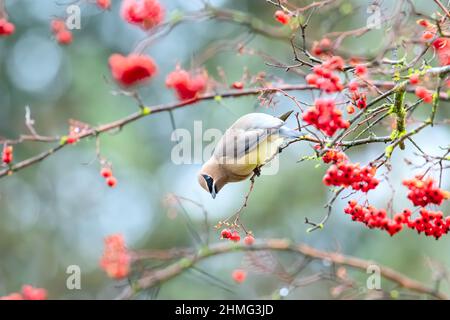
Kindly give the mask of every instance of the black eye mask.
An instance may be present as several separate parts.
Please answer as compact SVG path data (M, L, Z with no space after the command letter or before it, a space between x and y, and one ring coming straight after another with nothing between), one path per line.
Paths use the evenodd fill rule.
M202 175L206 182L208 187L209 192L212 193L213 191L213 186L214 182L212 178L210 176L206 175ZM216 191L215 189L214 191Z

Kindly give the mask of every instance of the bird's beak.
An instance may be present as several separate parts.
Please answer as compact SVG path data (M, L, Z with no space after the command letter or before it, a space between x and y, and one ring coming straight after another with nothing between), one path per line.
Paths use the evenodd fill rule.
M217 194L216 189L215 183L214 182L211 189L211 195L213 199L215 199Z

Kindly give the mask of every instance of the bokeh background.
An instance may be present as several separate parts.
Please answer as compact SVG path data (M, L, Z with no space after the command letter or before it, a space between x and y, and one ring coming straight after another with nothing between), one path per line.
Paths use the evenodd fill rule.
M112 162L118 185L113 189L108 188L99 174L99 164L95 160L95 140L88 140L69 147L40 163L0 181L0 295L15 291L27 283L46 288L51 299L101 299L114 298L126 282L116 282L106 277L98 265L105 235L123 232L130 249L150 249L195 246L182 210L168 210L164 200L170 192L204 204L212 224L238 210L249 186L248 182L227 186L214 201L198 186L196 176L200 163L176 165L171 161L171 151L175 144L171 139L172 127L168 113L160 113L147 117L125 128L120 133L101 135L101 153ZM107 62L109 55L116 52L129 53L146 36L139 28L126 24L119 16L120 1L113 0L112 12L101 12L92 4L82 4L82 29L74 31L75 42L67 47L58 46L50 34L49 23L52 18L64 15L66 5L53 0L5 0L11 21L16 24L17 32L12 37L0 39L0 136L14 138L27 131L24 122L25 106L30 107L38 132L44 135L65 135L68 130L67 119L72 118L94 125L110 122L137 110L136 102L128 97L113 95L115 87L110 78ZM321 181L326 166L317 161L296 162L303 155L311 154L311 146L297 143L281 153L279 174L259 178L244 214L244 223L253 230L257 238L288 238L327 250L335 250L390 266L416 279L432 284L429 261L438 262L446 268L450 265L449 236L436 241L407 230L391 238L384 232L370 230L352 221L342 211L346 200L338 201L324 230L306 233L305 217L318 221L325 213L323 206L331 195ZM149 105L172 102L177 98L164 85L165 76L179 63L187 68L218 39L234 40L247 31L245 27L224 22L203 21L183 24L167 36L156 41L145 51L157 61L159 72L150 84L140 89L143 100ZM285 285L272 275L251 273L243 285L234 285L230 273L242 264L242 255L237 253L207 260L198 266L226 283L219 286L197 272L187 272L163 285L157 298L246 298L271 297ZM276 115L295 108L291 101L280 95L276 109L261 108L255 96L206 102L174 111L176 126L193 132L193 121L202 121L203 129L216 128L223 131L241 115L255 110ZM224 69L229 82L240 80L245 67L253 75L261 71L270 76L283 78L287 83L302 83L305 79L266 65L263 58L227 50L210 57L204 64L211 76L219 79L218 67ZM320 39L325 32L365 26L369 1L342 1L331 10L321 9L313 15L308 32L309 39ZM414 155L410 145L405 152L395 152L390 180L396 190L394 206L397 211L409 206L400 180L413 176L414 172L402 160ZM212 5L237 9L261 19L269 25L277 26L273 18L274 7L261 0L213 0ZM345 50L362 55L377 52L385 33L384 27L357 38L349 38L342 43ZM256 35L248 45L288 63L293 60L289 43ZM415 141L428 153L439 155L438 145L448 145L450 130L448 125L425 130ZM287 298L328 298L331 283L322 282L290 292ZM353 161L365 164L385 150L383 145L373 145L352 149L350 155ZM52 146L45 143L23 143L15 148L16 161L36 154ZM66 285L66 267L78 264L82 271L82 290L67 290ZM164 0L169 17L175 11L191 11L201 8L201 1ZM369 193L369 199L374 205L385 206L393 190L384 182L377 190ZM185 203L185 208L197 230L204 236L203 213L197 207ZM436 9L426 1L414 1L420 11L429 13ZM443 103L438 117L449 118L449 104ZM306 274L316 272L325 267L319 262L311 265ZM296 98L311 103L311 94L295 93ZM388 13L394 1L383 1L383 10ZM209 241L218 241L217 232L210 228ZM444 172L443 188L449 189L450 177ZM288 268L293 258L280 255ZM305 6L310 1L291 1ZM364 281L365 273L354 275ZM447 283L442 283L442 289L449 291ZM390 288L390 283L381 282L384 288ZM448 205L442 208L448 214ZM296 126L292 118L289 125Z

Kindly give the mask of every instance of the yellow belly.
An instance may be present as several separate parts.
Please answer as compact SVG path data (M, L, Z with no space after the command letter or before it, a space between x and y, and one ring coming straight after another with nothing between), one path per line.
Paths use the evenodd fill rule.
M228 161L228 162L224 164L224 168L230 173L230 178L235 181L240 181L246 179L253 172L256 167L264 164L271 159L274 155L278 153L279 147L283 144L283 139L277 135L271 135L257 146L257 147L248 153L244 156L238 159L233 159L232 163Z

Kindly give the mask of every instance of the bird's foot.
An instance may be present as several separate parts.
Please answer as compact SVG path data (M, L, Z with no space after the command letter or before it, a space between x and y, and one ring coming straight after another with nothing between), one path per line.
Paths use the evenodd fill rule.
M258 178L261 174L261 169L259 166L255 168L253 172L254 172L254 173Z

